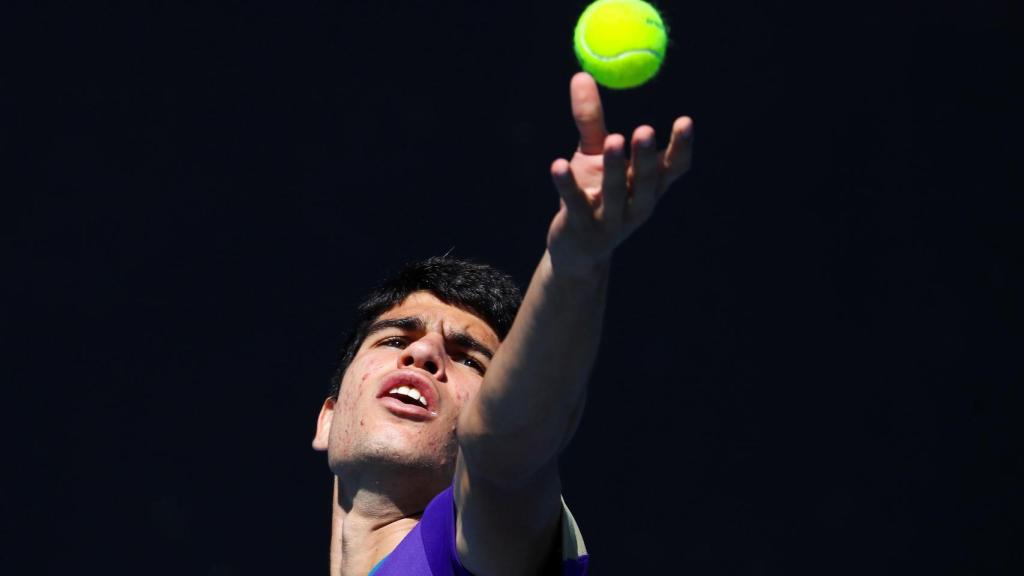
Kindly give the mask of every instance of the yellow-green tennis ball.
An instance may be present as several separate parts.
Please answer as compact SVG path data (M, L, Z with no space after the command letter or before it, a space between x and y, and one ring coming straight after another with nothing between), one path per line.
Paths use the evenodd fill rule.
M641 85L656 75L664 58L667 45L667 35L665 26L659 13L653 6L641 0L598 0L588 6L581 15L575 29L574 44L576 54L583 69L592 75L598 83L609 88L624 89Z

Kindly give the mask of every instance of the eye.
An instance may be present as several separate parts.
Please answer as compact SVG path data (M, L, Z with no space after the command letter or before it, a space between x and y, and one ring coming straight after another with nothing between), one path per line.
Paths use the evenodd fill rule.
M454 360L459 363L463 364L477 371L482 375L486 372L486 367L480 362L468 354L463 354L461 355L455 356Z
M406 347L407 343L405 338L396 336L385 338L378 343L378 346L392 347L401 349Z

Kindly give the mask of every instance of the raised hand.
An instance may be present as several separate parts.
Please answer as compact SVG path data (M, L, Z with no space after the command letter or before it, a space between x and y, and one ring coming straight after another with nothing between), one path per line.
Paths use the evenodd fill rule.
M693 136L693 120L683 115L675 120L667 150L657 151L653 127L644 125L635 129L632 135L630 160L625 158L625 139L621 134L607 134L597 85L590 75L580 72L573 77L570 84L572 110L580 135L579 145L571 160L557 159L551 166L552 178L561 198L561 205L549 228L548 248L555 270L571 274L587 271L609 258L615 248L652 215L657 202L670 184L687 171L690 165Z

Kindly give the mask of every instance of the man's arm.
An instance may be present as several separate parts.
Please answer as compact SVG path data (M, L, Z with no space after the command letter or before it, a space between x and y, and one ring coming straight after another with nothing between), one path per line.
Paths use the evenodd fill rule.
M539 567L555 532L560 511L557 457L572 436L582 412L587 381L600 341L611 255L615 248L650 216L661 193L689 167L692 121L684 116L675 122L668 150L657 152L653 129L645 125L635 130L631 140L632 158L625 158L625 138L606 134L598 91L591 76L581 73L573 77L570 87L573 114L580 132L580 144L571 161L556 159L550 170L562 203L549 228L546 250L534 274L512 328L491 363L479 393L463 411L459 423L460 460L455 483L460 555L469 570L479 574L520 573Z

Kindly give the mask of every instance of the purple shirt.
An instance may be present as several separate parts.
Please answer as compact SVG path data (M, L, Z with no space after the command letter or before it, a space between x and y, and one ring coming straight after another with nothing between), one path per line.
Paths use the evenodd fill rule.
M472 576L461 563L456 547L456 519L452 488L450 487L430 501L420 521L395 549L369 573L373 576ZM563 576L584 576L587 572L588 556L576 523L563 501L561 540Z

